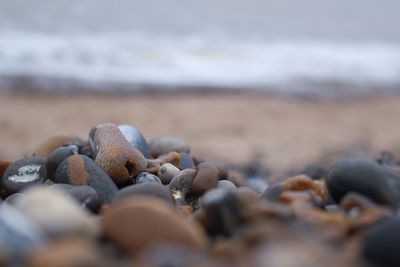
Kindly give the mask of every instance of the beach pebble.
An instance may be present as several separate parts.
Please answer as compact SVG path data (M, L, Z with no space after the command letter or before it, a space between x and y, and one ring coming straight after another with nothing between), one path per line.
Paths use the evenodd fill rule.
M147 172L143 172L136 176L135 182L136 180L136 184L149 183L157 183L161 184L162 183L159 177L153 174Z
M90 186L95 189L102 203L107 203L111 202L113 198L118 191L118 189L114 183L108 175L91 159L83 155L73 155L62 162L57 169L55 177L55 182L58 183L69 184L77 186L86 185Z
M9 166L4 173L2 178L3 184L4 189L7 195L18 192L27 187L43 183L47 177L46 171L45 164L46 159L42 157L26 157L16 161L9 165Z
M400 219L396 218L394 219L388 219L382 222L377 223L365 236L363 245L362 250L362 254L365 260L373 266L386 267L395 267L399 266L400 260L399 246L400 242Z
M149 147L147 142L145 138L141 132L136 128L132 126L128 125L119 125L118 127L122 134L129 143L138 150L142 153L145 158L149 158L150 154L149 151Z
M180 156L179 169L184 170L182 169L191 168L195 168L195 164L192 157L189 153L185 153L184 152L180 153Z
M381 165L374 160L361 158L353 158L338 161L331 169L327 178L326 181L327 188L333 199L338 203L349 192L353 191L364 195L375 201L376 203L390 205L394 207L398 207L400 200L400 192L397 190L400 183L400 175L394 172L388 167Z
M160 162L161 164L170 163L179 168L181 157L180 153L173 151L162 155L161 155L157 158Z
M182 204L183 203L188 204L186 202L190 196L191 195L193 194L192 184L197 172L195 169L186 169L181 171L175 176L173 178L169 184L169 188L174 198L176 203Z
M92 238L97 236L99 232L99 226L97 221L81 208L77 202L67 195L55 189L51 189L42 187L35 187L24 191L24 195L16 200L14 207L30 219L38 224L49 236L53 237L70 236L72 235L85 238Z
M141 184L137 184L125 187L118 192L114 200L114 201L118 201L134 197L143 196L152 197L160 199L171 205L174 205L174 200L170 192L167 187L159 183L143 183Z
M262 178L251 178L247 180L247 186L251 187L252 188L260 195L262 195L268 187L266 180Z
M31 252L44 244L46 240L42 231L37 224L15 208L9 205L0 205L0 260L3 265L1 266L25 266L25 261Z
M117 126L111 123L105 123L99 125L92 130L90 134L91 145L95 155L95 161L114 181L117 185L122 184L142 172L146 169L146 161L142 153L130 144L125 138Z
M85 185L78 186L67 184L54 184L50 186L49 185L49 189L54 189L67 194L77 201L80 205L82 207L95 213L97 213L101 207L102 203L95 189L89 186Z
M158 172L158 176L161 180L163 184L169 184L173 177L177 175L180 171L177 167L170 163L166 163L162 165L161 166Z
M59 147L50 154L47 158L45 165L48 179L54 181L55 174L58 167L61 162L70 156L75 155L73 154L78 154L76 150L71 147Z
M161 155L174 151L179 153L181 152L190 153L190 146L184 141L175 137L163 136L161 137L155 138L151 140L149 144L150 154L152 157L156 158Z
M113 203L103 218L105 232L106 236L120 247L132 254L139 251L158 244L174 244L194 249L204 249L206 245L206 239L201 228L196 222L187 220L182 217L171 207L160 200L146 197L142 197L120 202Z
M202 162L197 168L197 173L194 179L193 180L193 190L195 193L202 194L208 190L217 187L218 183L218 176L219 172L216 166L213 164L209 162Z
M50 245L39 249L29 258L27 266L30 267L94 267L101 267L114 266L106 262L100 250L98 250L94 244L86 240L79 240L71 238L69 239L65 239L54 242Z
M227 180L220 180L219 182L218 180L217 188L227 191L234 192L237 190L237 187L231 182Z
M225 190L216 188L210 190L200 198L200 206L202 210L204 210L205 217L204 218L204 225L210 235L218 235L229 236L233 234L236 228L241 220L242 214L239 197L235 193Z

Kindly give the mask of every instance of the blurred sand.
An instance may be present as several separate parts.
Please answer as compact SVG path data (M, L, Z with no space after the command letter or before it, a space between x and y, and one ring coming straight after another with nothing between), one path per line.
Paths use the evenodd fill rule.
M90 128L101 122L112 122L118 124L128 123L138 127L148 139L162 135L171 135L183 138L191 145L193 154L231 163L246 163L256 152L261 159L275 170L280 170L292 165L297 166L311 162L327 151L333 151L359 145L367 146L371 153L376 153L382 150L397 150L400 146L400 98L387 98L345 101L312 101L272 98L265 96L214 95L210 96L165 96L95 97L91 96L45 97L8 96L0 95L0 159L16 159L34 151L37 146L51 136L70 134L86 138Z

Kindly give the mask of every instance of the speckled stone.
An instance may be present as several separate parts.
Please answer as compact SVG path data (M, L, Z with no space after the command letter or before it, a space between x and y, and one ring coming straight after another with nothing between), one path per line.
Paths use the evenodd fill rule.
M174 205L174 200L170 192L167 187L162 185L158 183L141 183L143 184L138 184L125 187L118 192L114 200L114 201L118 201L131 198L136 197L144 196L157 198L162 200L171 205Z
M118 127L122 134L125 138L130 144L141 152L145 158L149 158L150 154L149 151L149 147L147 142L143 134L136 128L132 126L128 125L119 125Z
M26 157L16 161L9 165L9 166L4 173L2 179L4 190L7 195L17 192L21 191L21 190L30 186L44 183L47 178L45 163L46 159L41 157Z
M177 175L180 171L177 167L170 163L166 163L162 165L161 166L158 172L158 178L159 176L163 184L169 184L173 177Z
M128 142L122 134L118 127L114 124L110 123L105 123L99 125L90 132L90 139L91 147L95 155L95 162L113 179L116 184L122 184L142 172L146 169L146 160L140 151L139 151Z
M109 203L114 197L118 190L116 186L109 176L91 159L83 155L73 155L62 162L57 169L55 179L55 183L60 183L69 184L77 186L86 185L90 186L95 189L98 194L102 203Z
M151 156L155 158L163 154L165 154L174 151L179 153L181 152L190 153L190 146L184 141L180 139L175 137L163 136L164 137L160 137L152 139L149 144L150 154Z
M180 217L178 213L162 201L151 198L143 197L125 201L117 202L111 206L104 216L103 222L106 236L120 247L132 254L148 247L163 243L174 244L194 249L204 249L206 245L206 239L200 226L194 222Z
M197 169L198 170L196 175L193 181L193 191L199 194L202 194L208 190L217 187L218 183L218 175L219 171L215 165L209 162L204 162L199 165Z
M98 222L87 213L84 209L80 208L77 202L67 195L55 189L51 189L43 187L34 187L25 191L23 196L18 198L14 206L27 217L38 224L47 234L52 237L69 236L73 235L85 238L89 238L96 237L99 232L99 227Z

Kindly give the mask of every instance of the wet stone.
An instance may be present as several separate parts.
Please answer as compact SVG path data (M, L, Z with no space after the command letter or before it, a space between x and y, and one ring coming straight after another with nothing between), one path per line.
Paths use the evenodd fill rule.
M49 186L50 189L54 189L67 194L77 201L82 207L93 212L93 213L97 213L101 207L102 203L95 189L89 186L85 185L78 186L67 184L56 184Z
M218 183L218 176L219 172L217 168L214 164L208 162L204 162L199 165L197 169L198 170L196 175L193 181L193 190L195 193L202 194L208 190L217 187Z
M158 178L159 176L163 184L169 184L173 177L177 175L180 171L179 169L172 164L170 163L166 163L162 165L161 166L158 172Z
M142 172L137 176L135 180L136 180L136 184L149 183L157 183L161 184L161 181L159 177L153 174L146 172Z
M356 192L364 195L375 201L376 203L390 205L394 207L398 207L400 202L400 174L390 169L389 167L381 165L372 159L354 158L339 161L333 166L326 181L327 187L333 199L338 203L349 192Z
M141 184L137 184L125 187L118 192L114 200L114 201L118 201L127 199L135 197L144 197L142 196L157 198L162 200L171 205L174 205L174 200L170 192L167 187L159 183L143 183Z
M95 155L95 162L113 179L116 184L122 184L145 170L147 162L141 152L131 145L125 138L117 126L111 123L105 123L99 125L91 130L90 135L90 140L91 148Z
M91 159L83 155L73 155L62 162L57 169L55 178L55 182L58 183L69 184L77 186L86 185L90 186L95 189L102 203L110 203L118 191L118 189L114 183L108 175Z
M150 154L152 157L156 158L161 155L174 151L179 153L182 152L186 153L190 153L190 146L184 141L178 138L174 137L162 136L164 137L160 137L152 139L149 144Z
M143 197L114 203L104 215L104 227L106 236L120 247L132 254L134 254L143 249L160 244L165 244L178 245L193 249L204 249L206 244L206 240L203 232L200 226L193 221L190 221L179 216L175 210L162 201L152 198ZM140 214L140 220L137 218Z
M6 170L3 175L3 188L7 196L8 195L17 192L21 191L21 190L30 186L40 184L44 182L47 178L45 163L46 159L41 157L26 157L12 163Z
M14 206L19 211L36 223L51 237L72 236L77 236L81 238L93 238L97 236L99 231L99 227L97 221L89 215L90 214L80 207L78 203L69 196L55 189L51 189L43 187L36 187L28 189L24 193L24 195L18 198Z
M195 164L191 155L187 153L180 153L180 156L179 169L183 170L184 169L191 168L195 168Z
M71 147L60 147L55 150L47 157L46 164L47 177L51 180L54 181L55 174L58 167L61 162L70 156L75 155L73 154L78 154L76 150Z
M149 147L147 142L145 138L141 132L136 128L132 126L128 125L119 125L118 127L122 134L125 138L130 144L141 152L145 158L149 158L150 154L149 151Z

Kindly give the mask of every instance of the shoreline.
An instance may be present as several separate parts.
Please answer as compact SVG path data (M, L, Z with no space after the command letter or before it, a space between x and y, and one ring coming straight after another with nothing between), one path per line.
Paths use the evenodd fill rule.
M395 153L400 150L400 126L397 121L400 116L400 98L386 97L341 101L324 101L282 98L254 95L218 95L126 96L40 96L0 95L0 126L2 130L1 138L0 160L14 160L32 152L42 143L52 136L70 134L86 138L91 127L104 122L112 122L118 124L129 123L140 129L148 140L156 136L171 135L182 138L192 145L193 154L233 165L243 165L255 158L275 172L280 172L292 168L300 168L307 164L331 157L335 161L335 152L337 157L352 151L361 155L379 156L379 152L387 150Z

